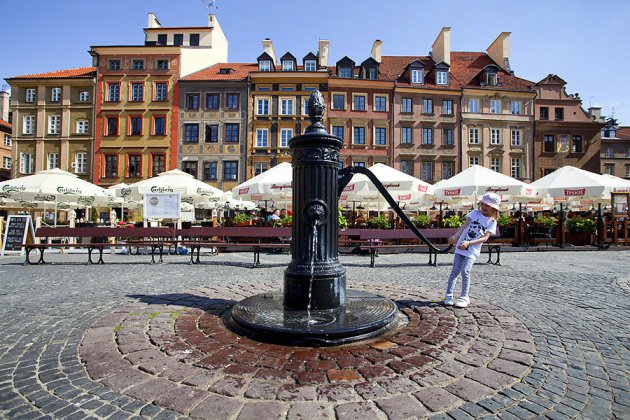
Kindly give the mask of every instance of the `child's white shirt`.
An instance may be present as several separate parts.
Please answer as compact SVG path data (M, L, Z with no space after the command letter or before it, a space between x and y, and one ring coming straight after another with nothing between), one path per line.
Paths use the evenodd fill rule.
M470 221L466 229L459 238L456 247L455 253L472 258L475 260L480 256L482 243L471 244L466 250L459 249L459 245L464 241L472 241L481 238L488 232L493 236L496 232L497 224L495 219L492 217L487 217L479 210L474 210L465 217L470 220Z

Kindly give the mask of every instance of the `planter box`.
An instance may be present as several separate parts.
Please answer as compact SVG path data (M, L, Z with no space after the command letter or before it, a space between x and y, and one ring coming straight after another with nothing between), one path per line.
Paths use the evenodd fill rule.
M565 240L566 242L574 245L579 246L591 245L593 242L592 233L584 232L568 232L565 236Z

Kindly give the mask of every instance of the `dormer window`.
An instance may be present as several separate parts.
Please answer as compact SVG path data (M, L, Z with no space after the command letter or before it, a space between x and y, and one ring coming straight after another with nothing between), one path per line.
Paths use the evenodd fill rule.
M293 71L295 70L294 66L294 62L290 60L283 60L282 63L282 70L285 71Z
M350 67L340 67L339 72L339 77L344 78L352 78L352 68Z
M486 84L489 86L496 86L497 84L497 74L495 73L487 73L486 76Z
M259 61L259 71L263 72L267 72L271 71L271 62L268 60L263 60Z
M421 69L412 69L411 72L411 83L418 84L424 83L423 82L423 73Z
M230 74L232 71L232 69L230 68L220 68L219 73L220 74Z
M365 79L372 80L378 80L378 69L379 63L371 57L361 63L361 77Z
M483 85L492 86L497 86L499 83L498 79L498 75L499 67L493 64L489 64L491 65L488 65L483 69L485 74L484 80L481 84L483 87Z
M339 60L336 64L336 68L337 76L341 78L353 78L353 70L355 66L355 62L346 56Z
M447 85L448 83L448 72L446 71L437 71L436 76L436 83L439 85Z
M305 60L304 65L304 71L311 72L313 72L317 70L316 60Z

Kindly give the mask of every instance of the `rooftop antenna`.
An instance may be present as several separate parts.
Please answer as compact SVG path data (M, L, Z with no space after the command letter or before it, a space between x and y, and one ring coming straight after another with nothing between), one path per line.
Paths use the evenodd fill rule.
M589 99L589 108L593 107L592 106L592 100L594 97L595 96L590 96Z

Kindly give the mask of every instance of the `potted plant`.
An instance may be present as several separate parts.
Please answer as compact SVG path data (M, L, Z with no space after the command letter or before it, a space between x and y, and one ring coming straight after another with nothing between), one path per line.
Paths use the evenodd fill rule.
M597 224L594 219L584 218L580 216L575 216L566 220L566 224L568 232L566 235L566 241L574 245L588 245L593 242L592 237L597 228Z
M499 228L501 237L506 238L515 238L515 227L513 218L509 215L505 214L501 214L497 220L497 224Z
M443 219L443 223L442 223L445 228L459 228L463 223L463 221L461 217L457 215L452 215L448 217Z
M252 223L251 218L248 214L241 212L237 213L236 213L232 220L233 224L238 227L247 226L251 226Z
M411 220L414 225L419 228L426 228L429 226L430 222L430 217L426 214L418 214L418 215L412 218Z
M371 228L380 229L389 229L391 228L391 224L388 218L385 218L387 217L380 215L382 216L377 216L369 220L368 223Z
M349 226L349 224L345 216L342 214L341 207L338 210L338 225L339 229L344 230L348 228Z
M285 227L289 227L292 226L292 216L288 215L287 215L281 219L280 220L278 225L281 226Z

